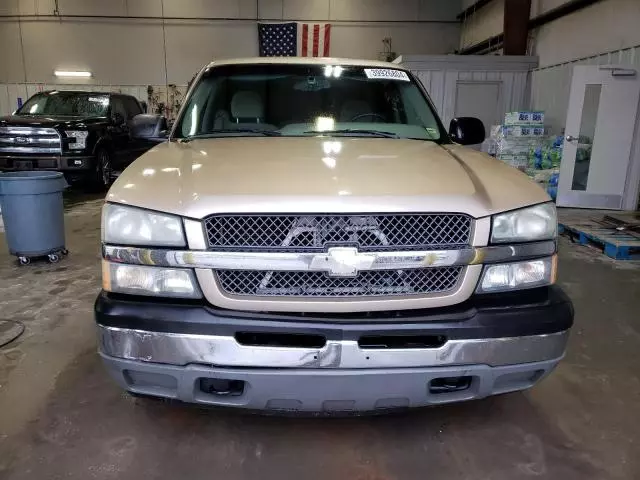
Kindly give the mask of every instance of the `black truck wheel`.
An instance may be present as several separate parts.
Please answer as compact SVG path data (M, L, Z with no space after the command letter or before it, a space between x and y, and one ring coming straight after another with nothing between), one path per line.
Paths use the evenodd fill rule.
M91 189L97 191L107 191L111 183L112 169L111 154L106 148L100 148L96 153L95 165L91 174L90 183Z

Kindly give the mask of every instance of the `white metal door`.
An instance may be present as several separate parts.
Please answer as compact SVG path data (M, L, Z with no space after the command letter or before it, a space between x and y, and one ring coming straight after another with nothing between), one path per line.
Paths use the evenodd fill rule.
M575 66L573 72L559 181L557 202L558 206L616 209L622 208L630 167L640 92L640 77L635 70L623 67L609 66Z

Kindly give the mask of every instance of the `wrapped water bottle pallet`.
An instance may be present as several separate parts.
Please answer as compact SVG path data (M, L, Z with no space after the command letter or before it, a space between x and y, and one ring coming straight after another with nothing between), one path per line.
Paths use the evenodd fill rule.
M573 240L582 245L588 245L596 247L603 251L604 254L616 260L640 260L640 239L636 236L624 231L618 231L614 229L604 227L596 222L588 221L575 224L559 224L559 233L567 235Z

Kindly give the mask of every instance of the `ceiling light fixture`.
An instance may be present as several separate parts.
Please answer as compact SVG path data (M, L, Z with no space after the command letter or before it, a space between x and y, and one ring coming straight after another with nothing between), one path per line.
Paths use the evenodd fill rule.
M88 78L92 77L92 73L88 71L71 71L55 70L53 74L57 77L69 77Z

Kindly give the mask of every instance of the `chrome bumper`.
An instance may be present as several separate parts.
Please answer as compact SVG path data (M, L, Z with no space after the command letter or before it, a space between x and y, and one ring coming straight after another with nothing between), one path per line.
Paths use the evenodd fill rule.
M247 252L152 249L107 245L103 245L103 258L112 262L151 266L211 269L265 270L277 271L326 271L326 253ZM556 241L544 241L525 244L472 247L452 250L365 252L357 254L357 260L366 264L359 267L366 270L378 270L426 268L460 265L475 265L506 262L553 255L556 251Z
M323 369L347 369L437 367L467 365L505 366L559 359L563 356L568 338L568 331L550 334L516 337L476 339L457 339L448 341L440 348L392 349L362 349L354 340L328 340L322 348L291 348L263 346L248 346L239 344L233 336L196 335L143 331L98 325L100 351L103 355L128 360L178 366L193 364L213 365L223 367L296 368Z

